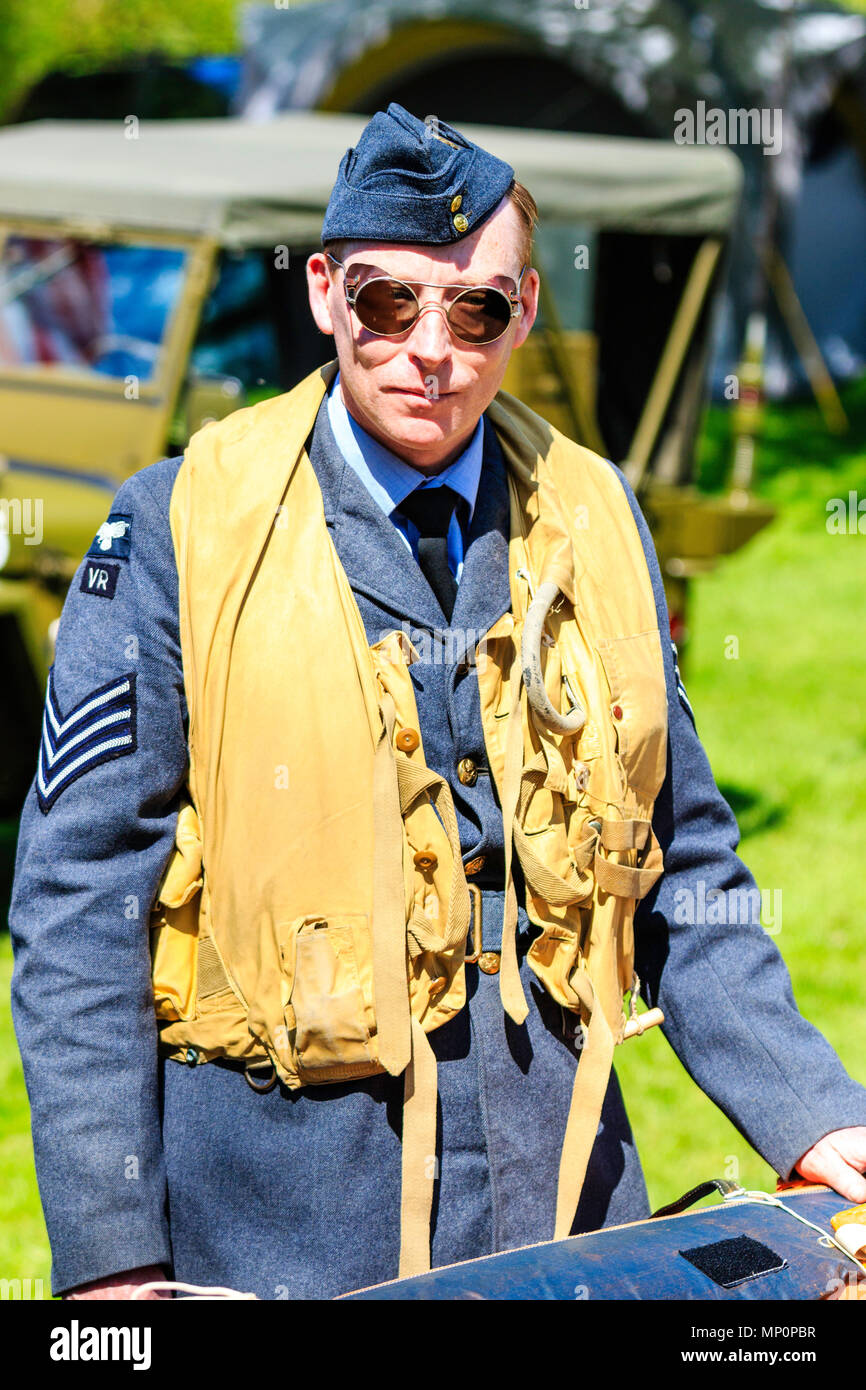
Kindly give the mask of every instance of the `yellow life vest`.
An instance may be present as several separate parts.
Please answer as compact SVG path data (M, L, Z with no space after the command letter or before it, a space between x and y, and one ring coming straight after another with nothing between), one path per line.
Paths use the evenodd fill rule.
M289 392L203 428L190 442L171 497L171 526L178 570L180 632L189 721L189 778L177 825L176 846L151 915L154 993L163 1051L189 1063L225 1057L270 1067L287 1087L405 1073L400 1274L429 1268L429 1229L436 1133L436 1063L426 1035L463 1008L471 906L449 784L427 767L409 667L418 654L396 630L369 647L356 601L326 528L321 491L304 446L336 366L333 362ZM559 1003L579 1014L585 1031L560 1167L555 1236L570 1230L598 1124L615 1046L624 1036L623 994L633 987L633 913L663 868L650 822L666 763L667 702L655 603L640 537L621 486L605 461L566 438L516 400L501 392L487 410L507 464L510 505L509 569L512 607L480 640L475 655L486 750L503 812L507 891L500 980L504 1008L517 1023L528 1013L518 971L512 853L518 854L527 888L526 913L540 930L527 952L534 973ZM555 590L534 672L523 669L523 627L541 622L532 599Z

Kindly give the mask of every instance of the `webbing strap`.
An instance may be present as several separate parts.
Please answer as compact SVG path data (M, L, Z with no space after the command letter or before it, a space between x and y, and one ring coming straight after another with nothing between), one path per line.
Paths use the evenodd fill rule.
M520 793L523 759L523 729L520 714L520 702L522 686L520 646L515 642L509 684L511 698L506 737L502 795L502 811L504 832L505 898L501 949L500 994L504 1010L516 1024L523 1024L528 1014L528 1007L520 979L516 940L518 909L513 873L514 830Z
M624 851L644 848L651 834L651 821L640 819L616 820L602 819L600 837L602 845L609 851Z
M589 837L572 855L576 863L576 869L570 869L566 877L561 876L544 864L535 851L523 825L533 789L544 784L547 777L547 764L544 749L540 749L522 770L514 826L514 842L526 880L533 893L551 905L566 906L587 898L592 893L593 879L591 875L580 876L590 863L596 836Z
M378 1060L388 1073L397 1076L409 1065L412 1052L409 998L406 975L406 916L402 866L403 850L403 827L392 739L395 710L393 699L386 694L383 698L383 724L375 751L373 773L373 820L374 850L372 956L377 1030Z
M421 1025L413 1016L411 1022L412 1056L405 1073L402 1148L401 1239L398 1277L408 1277L429 1271L431 1263L430 1249L433 1188L436 1165L437 1071L435 1054Z
M596 851L594 866L596 881L601 889L618 897L640 900L645 896L661 875L664 866L661 848L653 835L651 847L645 857L643 865L635 867L613 863Z
M564 1239L569 1235L576 1212L598 1128L613 1062L614 1044L613 1035L601 1005L597 1001L592 1012L573 1087L559 1169L554 1240Z

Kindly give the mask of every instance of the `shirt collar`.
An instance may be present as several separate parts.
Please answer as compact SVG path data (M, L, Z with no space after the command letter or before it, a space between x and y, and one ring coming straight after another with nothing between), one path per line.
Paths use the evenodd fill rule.
M331 386L328 398L328 415L336 443L346 461L361 479L381 509L389 516L423 481L424 475L389 450L367 432L347 410L340 389L340 375L339 371ZM448 467L425 485L430 487L446 484L467 501L470 521L475 508L483 458L483 416L479 421L465 449Z

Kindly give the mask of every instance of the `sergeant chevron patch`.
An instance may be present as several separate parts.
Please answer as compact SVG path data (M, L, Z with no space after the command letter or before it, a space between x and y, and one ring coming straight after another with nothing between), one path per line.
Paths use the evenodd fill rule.
M65 716L61 711L54 691L53 666L49 674L36 779L36 794L41 811L46 815L66 787L95 766L134 751L136 747L136 726L135 673L119 677L88 695Z

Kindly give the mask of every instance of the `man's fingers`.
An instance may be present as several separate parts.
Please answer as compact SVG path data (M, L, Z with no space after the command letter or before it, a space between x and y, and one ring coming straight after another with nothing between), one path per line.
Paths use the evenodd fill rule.
M834 1147L851 1166L861 1170L866 1169L866 1127L861 1126L839 1131L828 1136Z
M858 1204L866 1202L866 1179L839 1151L835 1144L824 1139L805 1155L798 1166L799 1172L810 1181L819 1182L831 1187L853 1203Z

